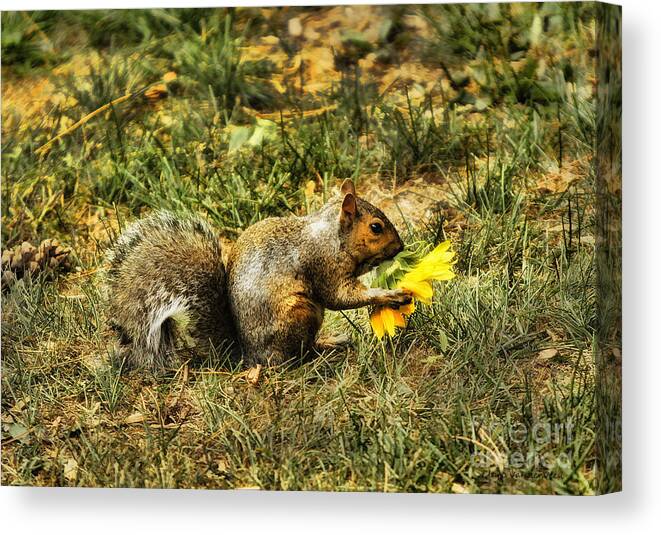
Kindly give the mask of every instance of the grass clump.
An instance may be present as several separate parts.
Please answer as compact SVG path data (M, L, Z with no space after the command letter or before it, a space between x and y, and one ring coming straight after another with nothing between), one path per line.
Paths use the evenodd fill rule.
M272 107L276 100L277 93L271 86L268 80L275 67L267 58L256 61L243 61L241 57L241 45L245 38L235 34L234 19L231 12L221 15L214 14L208 19L202 18L200 32L182 31L169 47L169 52L172 56L174 66L192 85L192 89L197 95L217 100L216 105L221 109L226 121L231 117L234 107L244 105L260 110ZM247 26L244 35L251 30Z

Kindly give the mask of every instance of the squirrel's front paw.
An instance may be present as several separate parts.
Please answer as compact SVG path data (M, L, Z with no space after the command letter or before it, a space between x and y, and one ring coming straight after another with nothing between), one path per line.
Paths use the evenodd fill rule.
M412 294L410 291L402 289L396 289L392 290L379 288L370 288L368 291L368 295L370 299L369 305L374 306L386 306L396 308L412 303Z
M387 298L388 302L386 304L392 308L398 308L402 306L407 305L411 303L413 298L412 293L408 290L400 289L396 289L389 292Z

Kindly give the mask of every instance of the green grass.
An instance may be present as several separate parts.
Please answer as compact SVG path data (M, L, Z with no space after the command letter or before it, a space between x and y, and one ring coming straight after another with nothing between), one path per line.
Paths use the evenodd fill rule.
M22 279L2 292L2 484L50 485L466 492L591 494L595 491L594 365L595 308L592 173L594 106L590 90L591 13L571 6L481 7L377 8L386 28L369 47L382 62L377 70L363 70L351 54L365 55L364 37L351 34L337 66L342 81L318 93L301 92L291 79L278 78L287 91L279 94L274 83L282 66L242 56L262 35L279 35L281 48L292 60L302 44L286 34L287 20L274 10L271 18L254 10L162 10L29 14L41 31L3 13L3 84L19 83L23 75L47 80L67 98L26 119L3 101L2 192L2 247L55 236L72 248L78 271ZM207 216L229 240L251 224L271 215L304 214L320 205L334 186L351 176L360 190L387 193L395 186L419 196L418 183L439 185L444 197L427 200L428 216L423 222L404 205L391 207L405 241L452 239L457 251L456 279L437 286L432 307L420 306L399 336L380 344L371 334L365 310L328 315L324 331L352 335L351 349L324 353L300 368L267 370L259 386L251 386L239 370L220 369L211 354L203 365L170 370L162 378L123 370L109 357L113 339L105 321L101 280L104 249L127 222L154 209L192 210ZM106 111L59 140L41 157L35 150L83 116L114 99L153 84L171 69L178 73L166 99L152 101L140 95ZM393 62L418 63L453 76L424 89L422 78L379 90L379 77ZM406 14L431 19L431 30L425 38L406 24ZM57 71L77 55L84 69ZM565 61L551 62L560 50L571 54L571 73ZM46 56L44 38L53 45Z

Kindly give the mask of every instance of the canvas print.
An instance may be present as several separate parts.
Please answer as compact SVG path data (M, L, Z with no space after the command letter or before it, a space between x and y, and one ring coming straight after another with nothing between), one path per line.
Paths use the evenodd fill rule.
M621 490L621 8L594 2L520 3L2 12L2 485L49 486L591 495Z

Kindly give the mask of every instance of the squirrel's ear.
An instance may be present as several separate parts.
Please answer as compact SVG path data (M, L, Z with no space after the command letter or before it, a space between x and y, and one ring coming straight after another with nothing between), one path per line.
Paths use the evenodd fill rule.
M341 221L351 223L354 219L356 215L357 209L356 199L355 195L351 193L347 193L344 198L341 211L340 218Z
M356 195L355 185L351 179L345 179L342 184L341 189L341 193L345 195L348 194Z

